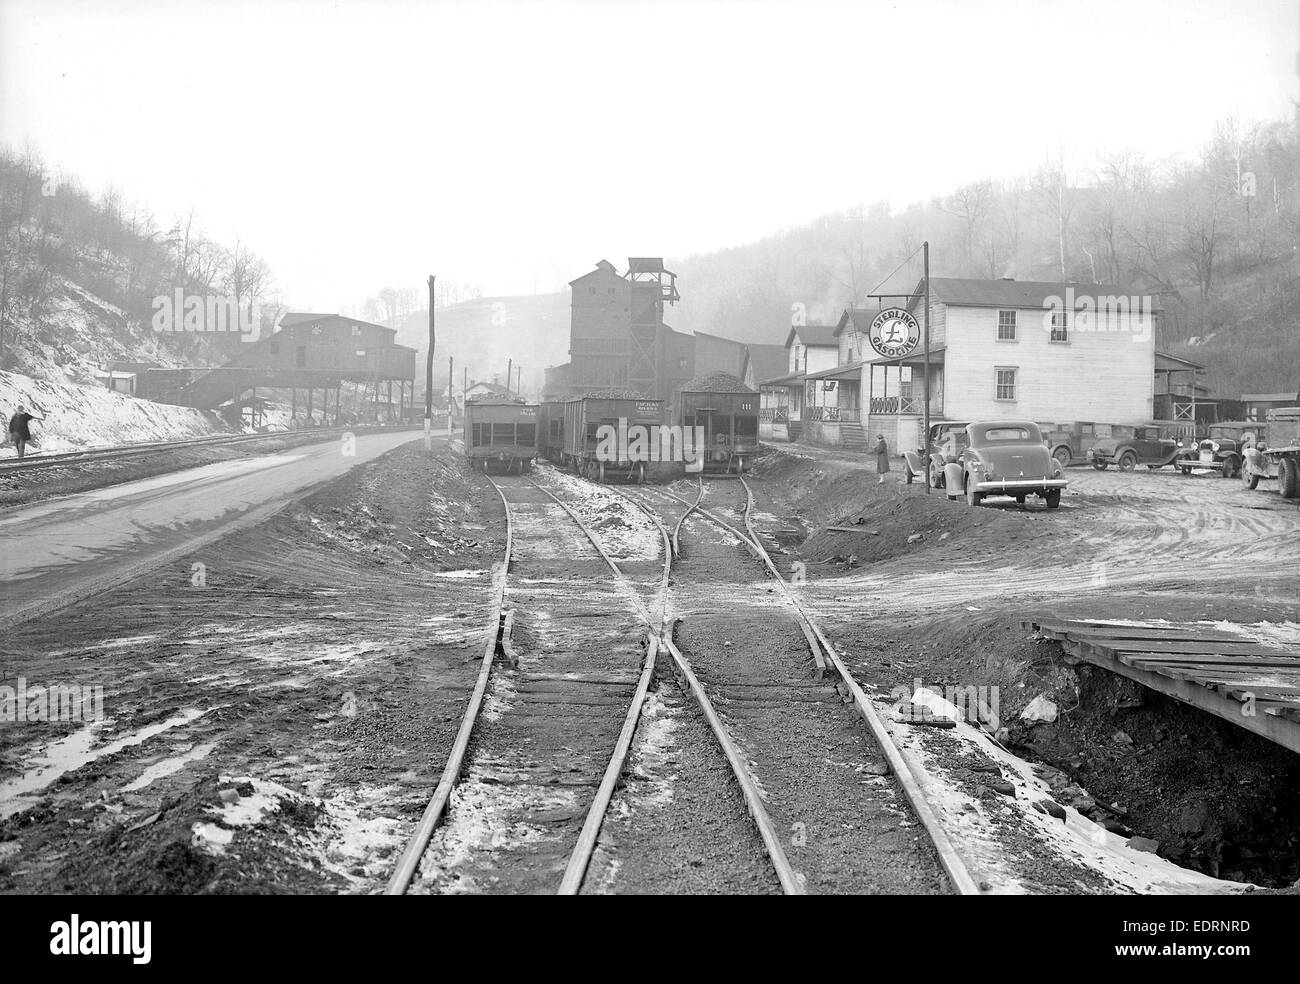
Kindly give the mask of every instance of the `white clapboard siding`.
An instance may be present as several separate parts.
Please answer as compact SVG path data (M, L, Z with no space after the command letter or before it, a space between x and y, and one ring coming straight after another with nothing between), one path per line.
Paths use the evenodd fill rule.
M1154 389L1154 335L1149 314L1142 318L1128 311L1108 326L1099 324L1085 332L1071 313L1067 343L1051 342L1046 312L1041 308L1017 310L1017 341L998 342L998 308L946 306L944 322L944 415L950 419L1021 418L1050 422L1078 420L1129 424L1151 420ZM1017 368L1015 402L996 400L996 367Z

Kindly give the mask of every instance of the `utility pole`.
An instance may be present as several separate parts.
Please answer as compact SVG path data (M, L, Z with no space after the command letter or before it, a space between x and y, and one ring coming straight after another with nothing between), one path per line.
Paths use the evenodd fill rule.
M925 455L924 462L926 495L931 493L931 484L929 477L931 448L930 429L930 335L931 325L930 300L929 244L927 240L923 244L924 315L924 366L923 395L924 403L923 418Z
M463 415L463 431L462 438L466 449L468 449L468 420L467 407L465 407L466 412ZM468 368L466 365L463 369L463 382L462 399L467 402L468 382Z
M433 388L433 372L436 336L435 321L435 276L431 274L428 279L429 313L429 333L428 350L426 364L426 402L424 426L425 446L426 451L432 451L432 410Z
M522 399L522 366L516 366L516 373L517 384L515 392Z
M508 361L508 366L507 375L505 380L505 384L507 392L507 396L509 396L512 390L513 372L513 360L511 357Z
M452 437L452 423L454 404L453 388L454 374L454 357L449 357L449 363L447 405L448 412L447 431L448 442Z

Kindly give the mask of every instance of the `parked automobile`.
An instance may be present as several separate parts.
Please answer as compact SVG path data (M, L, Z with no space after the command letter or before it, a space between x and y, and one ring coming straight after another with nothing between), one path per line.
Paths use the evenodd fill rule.
M1098 425L1092 422L1075 421L1066 423L1039 423L1047 446L1063 468L1073 463L1088 461L1088 449L1097 441L1099 427L1102 433L1109 433L1109 425Z
M1264 425L1257 422L1223 422L1210 425L1207 434L1191 452L1180 457L1175 465L1186 475L1194 469L1214 469L1227 479L1240 476L1246 448L1251 447L1264 440Z
M925 448L904 451L905 482L911 485L914 479L927 475L932 488L944 488L944 464L957 461L966 445L967 438L965 421L932 422L930 429L929 454Z
M1300 407L1269 409L1267 417L1268 445L1261 439L1245 447L1241 476L1248 490L1256 489L1260 480L1277 479L1279 492L1284 499L1300 498Z
M961 455L963 486L969 506L977 506L987 496L1010 496L1022 505L1030 494L1043 498L1049 509L1057 508L1067 483L1060 462L1049 452L1037 423L1027 421L989 421L972 423L966 426L967 446Z
M1129 437L1124 435L1130 428L1114 428L1113 437L1099 439L1088 451L1088 459L1096 470L1104 470L1111 465L1115 465L1122 471L1131 471L1141 463L1153 470L1172 464L1187 452L1181 442L1171 437L1163 436L1161 429L1153 425L1142 425L1131 428L1132 433Z

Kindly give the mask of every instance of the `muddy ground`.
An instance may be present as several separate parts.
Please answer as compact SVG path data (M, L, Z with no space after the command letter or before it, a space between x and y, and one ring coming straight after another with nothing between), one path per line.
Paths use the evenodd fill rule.
M264 524L93 599L9 633L0 648L0 686L103 685L103 724L0 723L0 892L372 892L380 889L441 772L489 635L490 569L502 554L502 507L494 491L446 450L427 458L416 444L361 467ZM887 692L899 686L997 686L1006 746L1037 764L1061 801L1092 808L1118 830L1151 838L1167 858L1220 877L1280 888L1295 883L1299 817L1294 757L1225 722L1066 661L1057 644L1032 637L1019 623L1036 615L1225 622L1276 645L1300 646L1300 509L1274 494L1216 478L1069 469L1071 487L1058 510L991 503L976 510L896 480L877 486L873 469L845 456L805 454L772 450L757 462L757 519L786 573L808 578L801 590L860 679ZM586 890L772 891L772 882L703 727L662 666ZM635 578L654 581L654 534L617 509L588 519ZM1034 873L1038 891L1107 891L1104 878L1049 868ZM703 611L678 639L701 655L725 640ZM1018 713L1041 693L1062 709L1056 723L1024 727ZM713 482L710 502L738 522L743 493L737 483ZM989 774L963 767L952 780L986 796ZM523 622L520 640L545 650L547 628ZM880 887L906 889L898 877Z
M892 475L883 487L870 466L860 469L839 457L765 454L757 468L762 525L785 550L783 565L806 564L807 591L862 679L887 691L916 685L997 687L1007 747L1036 763L1067 805L1096 803L1094 819L1156 841L1160 856L1218 877L1280 888L1300 879L1297 846L1300 841L1300 758L1243 729L1096 669L1069 665L1057 643L1033 637L1019 623L1035 616L1235 623L1249 638L1300 650L1300 508L1267 491L1248 492L1236 480L1140 471L1129 474L1069 468L1070 487L1058 510L997 499L975 509ZM1055 723L1028 726L1017 720L1022 709L1041 693L1062 709Z
M0 651L0 685L102 684L105 722L90 726L62 723L0 723L0 890L14 892L127 892L372 891L381 886L440 772L475 676L487 630L489 568L502 554L501 504L449 451L429 458L414 444L365 465L266 523L103 595L9 633Z

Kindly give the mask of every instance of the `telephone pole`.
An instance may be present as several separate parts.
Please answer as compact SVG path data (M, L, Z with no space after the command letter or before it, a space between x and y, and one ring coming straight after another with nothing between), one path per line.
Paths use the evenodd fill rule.
M425 446L426 451L432 451L432 411L433 389L433 372L436 336L435 319L435 276L431 274L428 278L429 310L429 333L428 350L426 364L426 401L424 426Z

